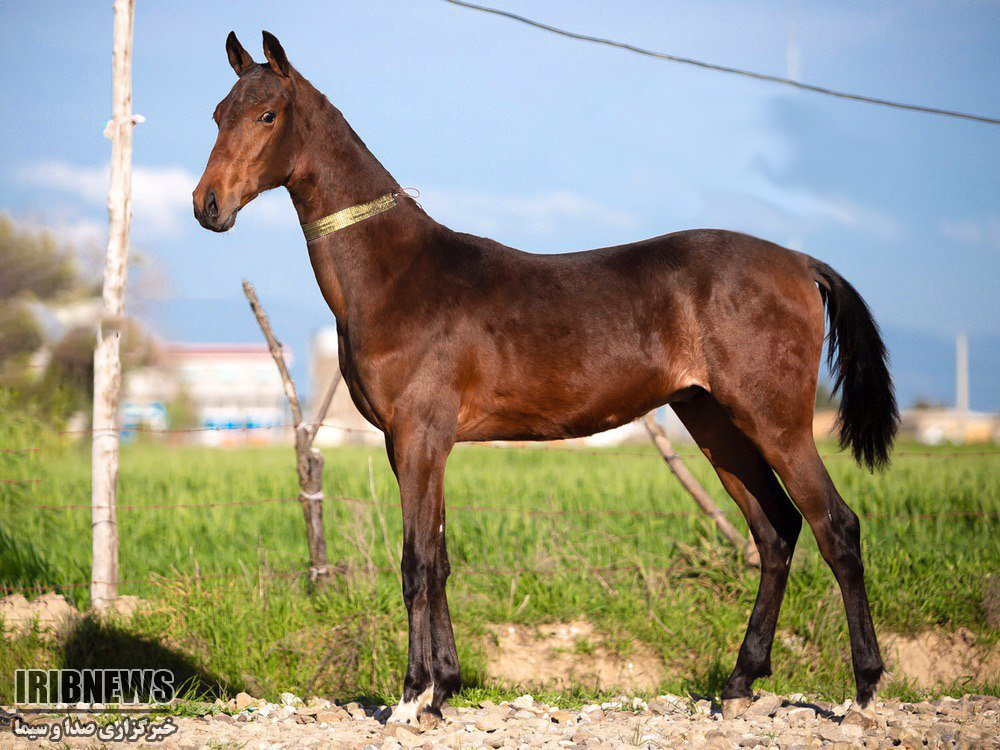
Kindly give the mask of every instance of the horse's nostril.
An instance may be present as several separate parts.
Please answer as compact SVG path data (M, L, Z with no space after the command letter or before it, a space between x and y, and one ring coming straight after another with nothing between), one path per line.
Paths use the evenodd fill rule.
M219 212L216 196L213 190L209 192L205 205L205 212L208 217L214 220L218 218Z

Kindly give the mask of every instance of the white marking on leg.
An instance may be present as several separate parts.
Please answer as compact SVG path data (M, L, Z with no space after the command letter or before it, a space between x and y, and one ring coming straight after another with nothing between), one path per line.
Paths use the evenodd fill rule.
M433 701L434 691L434 685L433 683L414 699L416 700L406 701L401 700L391 715L387 723L396 723L414 726L418 726L418 716L422 708Z

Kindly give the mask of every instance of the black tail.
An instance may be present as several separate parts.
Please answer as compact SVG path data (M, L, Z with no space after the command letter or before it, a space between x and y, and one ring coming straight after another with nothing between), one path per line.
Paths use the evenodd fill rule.
M855 288L824 262L812 259L811 263L829 318L829 340L828 362L834 375L834 392L841 391L837 423L842 448L850 447L856 460L872 470L886 466L898 426L899 418L894 389L888 367L888 355L878 327L866 303Z

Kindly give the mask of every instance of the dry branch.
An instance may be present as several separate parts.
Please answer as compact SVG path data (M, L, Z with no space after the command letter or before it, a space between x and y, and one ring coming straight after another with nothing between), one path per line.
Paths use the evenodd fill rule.
M759 567L760 563L759 555L751 537L745 540L738 530L730 523L725 514L716 504L692 474L675 451L661 426L656 422L654 412L648 412L643 419L643 424L667 465L683 487L688 492L705 514L712 518L718 529L735 548L743 552L745 562L750 566Z
M253 286L247 281L243 281L243 289L265 338L282 380L284 390L292 412L299 485L299 499L303 510L311 565L309 573L312 580L326 578L330 573L327 557L325 537L322 518L322 505L324 497L322 487L324 461L321 452L312 445L340 380L340 372L336 375L328 388L312 428L304 423L301 405L282 350Z

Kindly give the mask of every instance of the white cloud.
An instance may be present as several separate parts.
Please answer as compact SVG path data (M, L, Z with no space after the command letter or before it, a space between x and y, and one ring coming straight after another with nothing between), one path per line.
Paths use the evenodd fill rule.
M190 214L191 192L198 179L191 173L179 167L154 168L138 166L133 168L132 193L134 215L155 232L175 232L179 227L183 214ZM20 169L17 176L24 183L72 194L92 205L105 205L109 179L109 167L82 167L63 162L51 161Z
M994 215L980 221L969 219L944 219L940 225L940 233L947 240L964 244L981 247L1000 248L1000 216Z
M181 167L152 167L134 166L132 177L132 195L134 216L149 227L152 232L172 233L178 230L181 220L191 214L191 192L197 182L197 177ZM91 205L105 205L109 179L109 167L82 167L63 162L51 161L20 169L17 176L24 183L76 195Z
M53 216L44 216L32 215L15 217L13 220L21 229L32 232L48 232L64 243L71 245L79 249L87 249L97 247L103 247L107 240L107 224L92 219L59 213Z
M523 236L545 239L560 235L571 225L577 228L630 229L637 224L635 217L628 213L602 204L573 191L563 190L551 190L533 195L522 195L470 192L442 189L421 190L420 202L432 216L457 230L485 234L516 232Z
M189 224L193 226L191 194L199 178L182 167L148 167L137 165L133 167L132 192L134 220L138 226L153 234L174 234ZM109 179L109 166L97 167L83 167L59 161L48 161L18 170L16 176L23 183L74 195L93 207L105 205ZM294 211L289 205L287 194L282 197L273 191L258 198L241 212L245 218L265 226L298 226Z
M899 238L900 229L896 221L886 214L856 204L842 196L816 194L804 188L785 188L762 181L755 181L754 185L740 193L722 189L707 189L705 203L697 218L715 227L736 230L763 237L783 244L795 246L801 245L806 237L825 226L840 225L873 235L882 240L890 241Z

